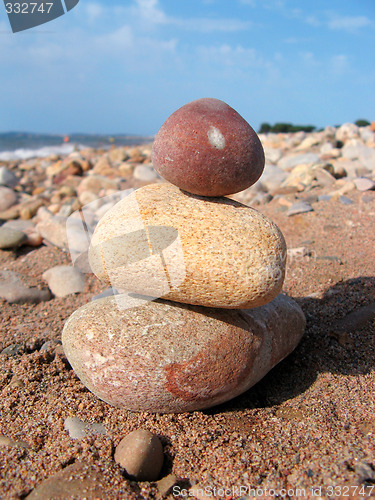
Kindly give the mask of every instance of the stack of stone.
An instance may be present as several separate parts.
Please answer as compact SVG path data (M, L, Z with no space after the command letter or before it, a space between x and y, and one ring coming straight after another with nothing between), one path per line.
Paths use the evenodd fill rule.
M181 412L207 408L228 400L246 391L295 348L303 334L305 323L303 312L293 300L280 294L284 278L286 247L282 233L273 222L255 210L225 196L245 189L257 181L264 168L264 153L256 133L238 113L226 104L216 99L200 99L184 106L170 116L156 136L152 156L154 168L169 182L142 187L120 201L101 218L92 237L89 253L90 264L96 276L116 289L120 294L93 301L77 310L68 320L63 331L63 345L67 356L79 379L98 397L115 406L137 411L164 412Z

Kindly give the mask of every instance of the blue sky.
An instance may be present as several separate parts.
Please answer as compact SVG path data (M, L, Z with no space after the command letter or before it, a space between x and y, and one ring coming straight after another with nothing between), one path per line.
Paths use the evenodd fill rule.
M324 127L364 118L375 121L375 0L80 0L79 4L64 16L40 27L15 34L11 32L4 6L0 4L0 131L18 130L49 133L69 133L73 132L154 134L173 111L187 102L202 97L217 97L234 107L256 130L262 122L274 123L280 121Z

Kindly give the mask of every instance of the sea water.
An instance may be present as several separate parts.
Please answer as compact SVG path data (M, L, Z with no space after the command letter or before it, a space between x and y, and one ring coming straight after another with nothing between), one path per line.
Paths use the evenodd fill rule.
M154 137L148 136L124 135L119 135L109 136L105 135L75 134L67 137L54 135L33 134L16 132L10 133L0 133L0 161L8 161L27 160L33 158L41 158L56 155L62 156L67 155L76 150L81 150L90 147L108 149L113 146L136 145L148 143L152 141Z

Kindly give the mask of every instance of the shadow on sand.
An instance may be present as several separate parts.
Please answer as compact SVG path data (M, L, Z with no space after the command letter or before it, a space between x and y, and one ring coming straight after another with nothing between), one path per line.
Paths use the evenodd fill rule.
M306 316L307 322L305 333L300 343L292 353L275 367L258 383L243 394L226 403L204 411L205 414L211 415L248 409L263 408L278 405L303 393L313 384L319 373L326 372L345 375L362 375L370 372L375 367L375 326L373 320L375 316L375 277L359 277L334 284L321 299L307 297L295 299L302 308Z

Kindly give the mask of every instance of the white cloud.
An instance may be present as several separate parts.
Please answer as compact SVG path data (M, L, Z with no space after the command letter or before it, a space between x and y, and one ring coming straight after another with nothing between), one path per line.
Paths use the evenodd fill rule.
M331 58L331 70L334 75L338 76L343 74L349 70L349 61L348 56L347 56L343 54L338 54L340 55L336 55Z
M329 16L332 18L328 22L328 28L335 30L342 30L350 32L354 32L362 28L370 26L374 24L368 17L364 16L340 16L336 14Z
M172 29L176 29L202 33L212 33L216 32L227 33L247 30L254 24L250 21L245 21L241 19L233 18L190 17L168 16L162 9L158 0L134 0L131 6L125 7L122 5L102 7L102 12L97 8L95 2L87 5L89 21L96 20L103 26L105 17L106 26L112 19L115 25L117 20L122 20L132 27L135 32L151 32L156 33L158 28L163 28L167 26Z
M283 39L283 43L294 45L305 43L309 43L314 42L314 39L313 38L305 37L290 37Z
M240 3L246 5L248 5L254 8L255 8L257 4L256 5L256 0L240 0Z
M316 16L310 15L305 18L305 22L310 25L316 27L317 27L321 26L321 22Z
M96 36L93 40L96 47L105 51L106 52L114 52L120 50L127 50L133 47L134 38L132 30L130 26L125 25L120 28L112 32L101 35Z
M189 18L185 19L179 18L170 18L167 23L183 29L193 31L197 31L202 33L223 32L235 32L249 29L252 25L252 23L248 21L244 21L237 19L222 19L200 18Z
M167 22L167 17L165 13L161 9L159 6L158 0L136 0L137 9L141 19L151 24L162 24Z
M321 65L321 63L316 57L314 53L310 51L306 51L304 52L300 52L300 57L305 66L306 66L311 69L311 68L315 68Z
M233 47L227 44L223 44L219 46L201 46L198 48L198 52L204 59L218 62L222 65L229 66L249 66L256 64L258 61L258 55L256 50L252 48L245 48L240 45Z
M101 19L103 17L105 10L101 4L95 3L89 3L85 6L88 17L88 21L91 23Z

